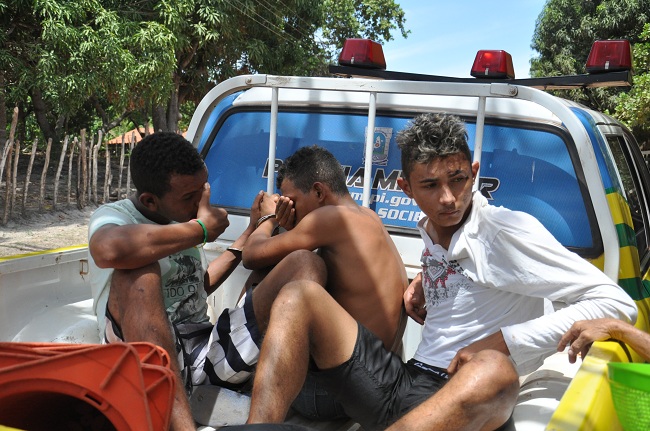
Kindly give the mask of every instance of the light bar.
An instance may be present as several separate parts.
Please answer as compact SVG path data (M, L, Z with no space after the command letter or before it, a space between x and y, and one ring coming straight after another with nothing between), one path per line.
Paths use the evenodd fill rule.
M632 70L632 65L631 58L632 58L630 42L623 39L621 40L602 40L594 42L587 60L586 69L587 73L596 73L627 70Z
M489 78L512 79L515 77L514 69L511 55L505 51L501 50L481 50L477 52L470 74L476 78Z
M382 46L378 43L368 39L346 39L343 48L339 57L339 64L343 66L353 66L374 69L386 70L386 64Z

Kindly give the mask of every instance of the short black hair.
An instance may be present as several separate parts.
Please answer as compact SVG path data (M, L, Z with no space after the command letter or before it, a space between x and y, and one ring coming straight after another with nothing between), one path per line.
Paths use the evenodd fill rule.
M325 148L315 145L307 147L303 147L299 149L292 155L285 160L278 170L276 185L280 188L285 178L292 181L299 190L304 193L308 193L315 182L320 182L327 185L335 195L343 195L349 193L346 185L346 181L343 169L341 165L335 157Z
M468 161L472 162L471 152L468 145L468 135L463 121L458 117L454 115L438 113L426 113L418 116L411 120L405 129L401 130L396 137L397 144L401 151L401 157L403 176L408 180L414 163L427 163L438 157L445 157L460 153L464 154Z
M130 161L130 169L133 182L139 194L146 192L152 193L160 198L171 189L170 179L173 174L186 175L193 175L205 169L205 165L200 155L191 143L180 135L172 132L157 132L143 138L131 152Z

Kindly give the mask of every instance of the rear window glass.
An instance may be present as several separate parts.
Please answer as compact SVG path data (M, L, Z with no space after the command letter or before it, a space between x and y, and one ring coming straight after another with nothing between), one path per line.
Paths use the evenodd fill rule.
M581 249L593 249L590 218L586 208L582 190L566 144L561 135L552 129L528 129L519 124L489 124L485 127L479 188L492 204L527 212L538 218L561 243L570 248ZM248 211L256 192L266 189L269 165L268 152L270 112L248 111L232 111L222 123L213 140L203 147L211 185L211 203L239 211ZM368 117L364 114L338 113L282 112L278 115L276 157L271 165L275 170L282 161L302 146L319 145L331 151L344 167L350 192L360 204L362 199L364 168L364 144ZM406 126L410 118L389 117L378 113L373 138L374 144L371 206L389 228L414 229L419 219L423 216L416 204L398 188L397 179L401 173L400 153L395 142L396 133ZM468 122L467 127L470 140L470 148L474 148L475 124Z

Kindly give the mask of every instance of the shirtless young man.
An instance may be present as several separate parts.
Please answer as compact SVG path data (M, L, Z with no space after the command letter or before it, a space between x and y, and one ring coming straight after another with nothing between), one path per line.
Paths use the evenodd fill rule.
M243 252L243 265L252 269L259 269L276 264L295 250L317 250L327 269L327 283L322 292L337 302L352 318L361 323L380 339L385 349L395 351L400 347L406 321L402 312L403 295L408 283L403 263L395 246L383 224L374 211L360 206L352 199L347 188L342 167L332 154L319 146L301 148L286 160L278 171L277 184L282 193L281 197L264 196L261 203L261 225L248 237ZM317 399L328 399L314 394L321 392L319 379L310 379L301 396L294 404L294 409L309 417L330 419L343 416L342 407L326 402L319 406ZM264 292L257 287L253 292L256 306L254 315L265 328L268 321L260 322L260 316L268 317L276 291L264 302L256 297ZM280 223L287 231L272 237L273 231ZM315 411L308 405L317 404Z
M407 363L382 347L382 343L312 282L293 282L283 287L274 303L255 378L249 423L282 422L303 381L311 356L329 393L343 405L347 414L367 431L390 427L394 430L494 430L508 421L518 394L518 370L529 372L555 351L557 342L574 321L587 317L616 317L631 321L637 316L634 303L626 293L594 266L564 248L537 220L527 214L490 206L482 195L472 190L480 164L472 162L464 124L457 116L426 114L417 117L396 138L402 153L403 177L398 180L405 193L415 200L426 216L417 224L425 246L422 256L423 271L408 288L404 297L407 313L425 325L415 357ZM566 307L544 316L544 298L564 303Z

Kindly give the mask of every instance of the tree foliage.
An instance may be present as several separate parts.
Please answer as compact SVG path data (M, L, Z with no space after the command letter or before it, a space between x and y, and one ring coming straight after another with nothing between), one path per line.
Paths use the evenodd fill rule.
M406 37L404 13L393 0L280 0L141 0L136 2L120 0L35 0L0 0L0 86L7 107L20 106L23 117L33 115L46 139L51 137L58 141L65 132L85 127L92 117L98 117L105 133L126 118L139 125L152 117L155 130L176 130L184 102L196 102L213 86L220 81L239 74L256 73L307 75L324 75L326 66L346 37L369 37L379 41L391 40L396 30Z
M634 84L631 90L627 93L621 94L618 100L615 113L617 117L626 123L635 133L640 142L650 143L650 23L648 23L641 34L640 41L633 46L633 63L637 74L634 78Z
M650 22L650 0L549 0L538 18L531 46L539 55L531 60L531 76L537 77L580 74L585 72L585 64L593 41L607 39L628 39L636 50L644 41L643 31L645 25ZM575 100L600 111L615 112L620 98L634 104L642 99L626 96L628 89L601 88L562 92L558 95ZM634 86L641 84L649 72L647 61L635 60L635 69ZM620 110L622 120L628 121ZM634 110L628 106L628 112Z

